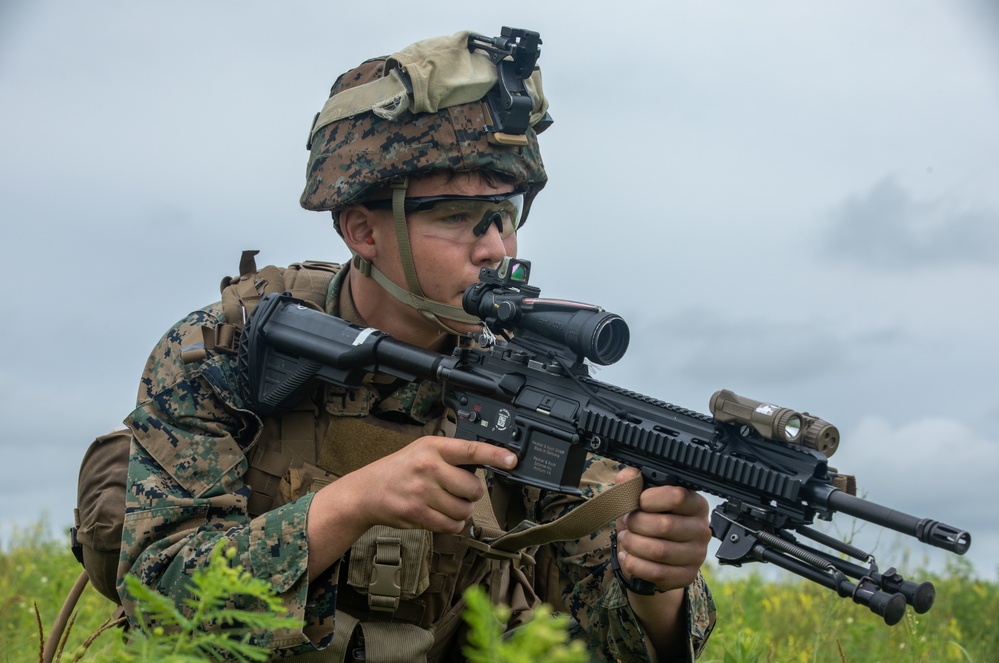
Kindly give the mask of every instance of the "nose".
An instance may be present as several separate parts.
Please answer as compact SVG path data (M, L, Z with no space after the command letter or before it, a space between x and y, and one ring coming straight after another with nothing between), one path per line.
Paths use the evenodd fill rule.
M484 233L476 239L473 245L473 263L480 265L496 265L504 256L515 254L516 244L516 233L512 234L505 239L501 236L502 218L497 214L495 220L491 219ZM513 242L513 247L508 246L509 242Z
M490 226L494 226L502 234L503 225L504 217L502 213L497 211L492 213L489 217L489 221L488 222Z

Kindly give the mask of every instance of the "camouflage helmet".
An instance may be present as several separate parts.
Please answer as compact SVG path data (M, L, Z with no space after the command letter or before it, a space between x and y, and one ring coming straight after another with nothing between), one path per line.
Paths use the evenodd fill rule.
M418 42L394 55L372 59L341 75L335 82L324 110L316 116L310 135L306 185L300 201L304 209L333 212L334 220L342 209L365 200L395 178L441 171L463 172L481 170L497 173L525 193L524 218L535 195L547 182L536 134L552 123L541 87L540 71L530 62L532 72L524 80L531 104L529 122L512 135L497 127L495 105L491 112L488 97L501 87L498 59L487 47L474 50L468 46L476 39L499 45L511 44L523 31L503 28L504 37L489 39L467 32Z

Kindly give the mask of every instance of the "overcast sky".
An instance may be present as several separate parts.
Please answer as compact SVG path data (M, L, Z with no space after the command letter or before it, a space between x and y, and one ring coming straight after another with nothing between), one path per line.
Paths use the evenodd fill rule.
M816 414L840 426L843 442L832 464L857 476L866 498L966 528L975 536L970 558L981 575L996 578L999 543L994 491L999 464L999 304L999 12L989 0L913 0L797 2L328 2L92 2L8 0L0 5L0 252L7 282L0 336L0 537L45 515L58 530L71 524L79 461L91 439L117 426L131 409L145 356L163 332L187 312L217 299L220 277L236 273L241 249L260 248L259 264L347 258L325 215L300 210L308 130L336 75L370 57L393 52L418 39L471 29L495 36L503 24L538 30L545 44L540 61L555 123L540 139L551 182L537 201L519 242L543 294L594 302L623 315L632 326L633 346L620 364L600 370L598 378L701 411L720 387ZM874 540L882 567L900 562L894 536ZM921 562L925 547L909 541L910 565Z

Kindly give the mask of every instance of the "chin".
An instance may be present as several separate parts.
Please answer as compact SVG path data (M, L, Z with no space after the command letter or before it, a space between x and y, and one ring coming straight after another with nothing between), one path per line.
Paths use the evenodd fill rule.
M481 329L480 325L476 324L459 322L454 320L442 317L441 320L447 326L459 332L463 335L470 333L478 333Z

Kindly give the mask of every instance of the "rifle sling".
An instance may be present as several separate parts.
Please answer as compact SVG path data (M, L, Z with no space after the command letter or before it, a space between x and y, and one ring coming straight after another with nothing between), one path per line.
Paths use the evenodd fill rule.
M639 499L643 486L643 476L639 475L622 483L615 485L581 504L565 515L549 523L543 524L536 524L526 520L509 532L486 542L489 547L497 551L512 552L557 541L579 539L598 530L608 523L637 508Z

